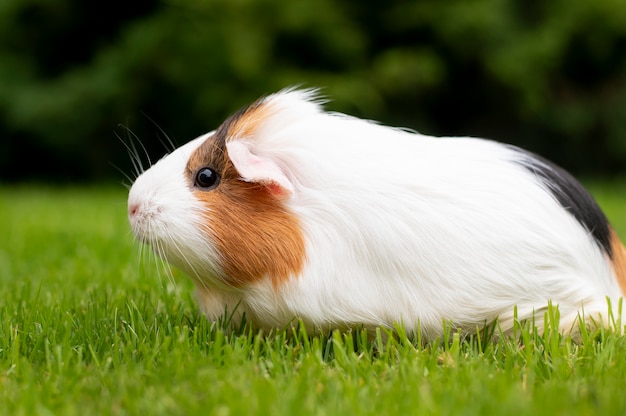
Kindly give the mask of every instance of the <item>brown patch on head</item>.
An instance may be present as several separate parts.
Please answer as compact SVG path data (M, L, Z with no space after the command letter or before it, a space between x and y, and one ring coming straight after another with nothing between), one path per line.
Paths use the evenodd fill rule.
M249 106L239 111L224 121L215 134L222 136L225 142L232 139L244 139L253 137L260 124L270 116L272 109L272 105L268 103L263 99L260 99Z
M186 175L193 193L204 205L204 231L219 253L219 261L229 283L235 287L241 287L268 277L275 286L298 274L302 269L305 259L305 247L303 234L297 217L263 185L243 181L228 156L225 144L230 138L252 138L256 129L269 110L262 100L228 118L215 133L199 146L190 157L186 169ZM212 167L221 177L218 187L212 190L205 190L194 187L194 179L197 172L204 167Z
M623 294L626 295L626 249L613 229L611 229L611 262L614 273L617 279Z
M186 173L192 185L194 176L198 169L208 166L213 168L218 172L223 172L226 168L227 163L230 163L226 152L225 143L230 140L236 138L241 139L252 138L260 123L269 116L272 106L261 99L247 107L242 109L225 120L215 133L198 147L191 156L186 167Z

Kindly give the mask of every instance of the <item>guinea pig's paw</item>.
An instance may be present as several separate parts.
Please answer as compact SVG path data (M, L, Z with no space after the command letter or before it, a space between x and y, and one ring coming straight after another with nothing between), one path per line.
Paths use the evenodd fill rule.
M225 293L217 289L206 287L202 285L196 285L195 295L200 311L206 316L208 320L217 322L226 328L232 324L237 325L241 323L244 315L244 309L241 303L241 298L235 294L231 294Z

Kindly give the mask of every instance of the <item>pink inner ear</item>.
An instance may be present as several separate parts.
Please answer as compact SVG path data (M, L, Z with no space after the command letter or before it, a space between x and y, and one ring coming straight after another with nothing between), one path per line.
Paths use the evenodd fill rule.
M238 172L245 181L263 184L269 190L271 194L277 197L289 197L293 192L293 186L277 164L269 157L261 157L254 154L250 151L249 145L239 140L227 142L226 146L229 157Z

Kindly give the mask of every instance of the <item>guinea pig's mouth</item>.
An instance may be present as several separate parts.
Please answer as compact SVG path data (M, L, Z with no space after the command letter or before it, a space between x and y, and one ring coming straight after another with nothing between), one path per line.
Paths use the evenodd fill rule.
M155 237L145 222L145 219L142 219L135 216L129 216L130 227L136 241L137 241L141 244L152 245L155 241Z
M155 246L155 247L164 244L164 242L154 230L150 230L150 228L141 223L135 224L131 222L131 229L134 236L135 240L144 245Z

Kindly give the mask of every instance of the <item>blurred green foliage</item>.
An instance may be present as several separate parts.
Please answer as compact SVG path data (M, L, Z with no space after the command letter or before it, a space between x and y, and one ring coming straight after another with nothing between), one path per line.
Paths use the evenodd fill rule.
M179 144L213 128L231 112L259 97L290 85L319 86L332 99L328 108L436 135L471 135L495 138L539 152L576 172L607 174L623 172L626 164L626 3L622 0L553 0L545 3L520 0L430 0L381 2L350 0L137 0L132 2L64 0L1 0L0 9L0 177L7 179L101 179L119 176L111 163L130 173L124 146L115 136L137 134L153 157L166 151L159 142L163 130Z

